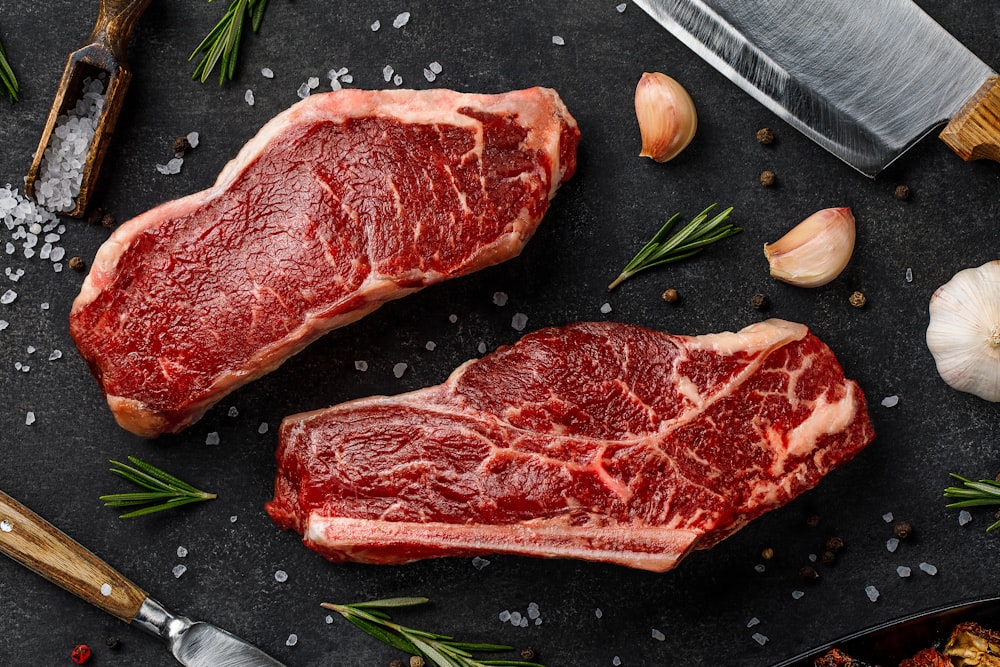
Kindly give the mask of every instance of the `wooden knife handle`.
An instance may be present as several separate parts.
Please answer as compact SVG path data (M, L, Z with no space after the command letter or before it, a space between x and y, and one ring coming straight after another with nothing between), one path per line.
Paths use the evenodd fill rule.
M145 592L86 549L39 516L0 490L0 551L38 574L88 602L128 623L132 621L147 596Z
M979 89L964 105L944 129L939 136L952 150L965 160L986 159L1000 162L1000 76L994 75L987 79Z

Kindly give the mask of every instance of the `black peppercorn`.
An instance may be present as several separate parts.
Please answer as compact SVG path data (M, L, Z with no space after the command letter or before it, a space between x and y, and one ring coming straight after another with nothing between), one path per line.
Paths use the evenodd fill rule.
M907 539L913 533L913 529L910 523L904 520L896 523L893 530L895 536L900 539Z
M905 201L909 199L911 195L911 190L907 185L903 184L904 185L898 185L895 189L894 194L897 200Z
M82 271L86 265L84 261L78 256L74 256L69 259L68 264L69 268L78 271Z
M858 291L854 291L849 298L849 302L853 307L857 308L861 308L865 306L867 301L865 296L862 292Z
M91 210L87 217L87 223L95 225L100 224L104 213L103 209L100 207L96 207Z
M825 550L836 553L837 552L844 548L844 542L842 538L835 536L830 536L826 541L824 546Z
M109 213L104 213L101 218L100 222L103 227L107 229L111 229L116 225L116 221L113 215Z
M751 306L757 310L765 310L768 306L768 301L766 295L760 293L756 293L751 299Z
M820 557L821 562L826 565L830 565L834 564L836 560L836 556L834 552L827 550L822 553Z
M183 157L184 155L191 147L190 143L186 136L175 138L172 144L172 147L176 157Z
M119 637L115 635L111 635L106 638L105 644L108 648L114 650L121 648L121 641Z
M402 660L398 659L394 659L389 662L389 667L404 667L404 664Z
M774 557L774 552L773 548L769 547L764 547L761 552L761 558L765 560L770 560Z
M529 646L520 651L520 655L521 659L527 661L532 661L538 657L534 648Z
M816 569L808 565L801 568L799 572L800 577L804 580L809 581L816 581L820 578L820 574Z
M774 134L770 128L764 127L757 131L756 136L758 142L764 145L768 145L774 142L775 138Z
M807 526L812 527L817 527L820 522L820 518L818 514L810 514L806 519Z
M774 185L776 181L776 174L771 170L765 170L761 172L759 179L760 179L760 184L765 187L770 187Z
M662 299L666 302L672 304L677 303L680 297L677 289L668 289L662 293Z

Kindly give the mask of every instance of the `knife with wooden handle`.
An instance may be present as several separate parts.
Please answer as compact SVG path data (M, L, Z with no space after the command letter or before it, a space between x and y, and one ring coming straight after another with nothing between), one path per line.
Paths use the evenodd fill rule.
M283 667L280 663L245 641L213 625L173 614L132 582L82 546L36 514L0 490L0 552L68 591L108 613L163 639L174 657L186 667Z
M948 123L939 137L963 159L988 158L1000 162L1000 77L910 0L635 0L636 4L710 64L797 129L864 174L874 176L935 128Z

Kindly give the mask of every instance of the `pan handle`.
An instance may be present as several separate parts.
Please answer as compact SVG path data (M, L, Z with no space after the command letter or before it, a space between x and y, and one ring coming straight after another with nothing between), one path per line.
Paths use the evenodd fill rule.
M132 621L147 596L145 592L96 556L35 513L0 490L0 552L6 555L48 580L112 615L128 623Z

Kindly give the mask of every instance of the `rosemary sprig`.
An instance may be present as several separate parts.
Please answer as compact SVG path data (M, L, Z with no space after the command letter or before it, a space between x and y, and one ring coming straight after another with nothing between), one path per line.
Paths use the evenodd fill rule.
M6 58L2 43L0 43L0 82L6 90L7 95L11 103L18 101L19 85L17 79Z
M144 492L121 493L100 496L106 507L117 507L144 506L122 515L118 518L133 518L199 501L215 499L217 494L204 492L158 468L133 456L128 456L130 465L113 460L109 461L114 465L109 471L148 490Z
M741 232L742 228L726 223L727 219L733 208L729 207L709 220L709 215L717 204L712 204L672 236L668 240L667 233L680 217L679 212L671 217L625 267L617 278L607 288L611 290L640 271L687 258L699 253L707 246L718 241Z
M422 597L402 597L341 605L323 602L322 607L336 612L367 634L393 647L410 654L421 656L430 664L439 667L491 667L495 666L518 667L545 667L538 663L519 660L488 660L474 657L473 652L496 652L513 650L511 646L483 643L470 643L456 641L450 636L414 629L392 622L389 615L383 610L415 606L427 603L429 599Z
M945 505L949 508L960 508L982 506L1000 505L1000 482L993 480L982 480L974 481L950 472L951 477L962 482L965 488L961 487L947 487L944 491L944 498L959 498L963 500ZM1000 518L985 529L989 532L1000 527Z
M191 77L204 83L221 59L219 83L223 85L227 79L232 80L234 73L245 21L249 13L253 33L258 32L268 0L233 0L223 17L202 41L189 57L189 62L201 53L204 54Z

